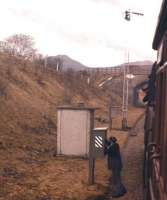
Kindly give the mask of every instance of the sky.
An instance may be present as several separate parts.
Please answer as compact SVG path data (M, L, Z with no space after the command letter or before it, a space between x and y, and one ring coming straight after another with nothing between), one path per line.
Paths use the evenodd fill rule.
M34 38L37 50L45 56L63 55L67 55L88 66L93 67L106 67L120 64L127 61L127 52L129 52L129 61L154 60L156 59L156 52L152 50L152 43L162 0L108 0L4 0L0 0L1 5L0 10L0 22L1 26L0 37L0 41L14 34L19 33L30 35ZM131 21L126 21L124 18L124 11L129 9L132 11L144 13L144 16L131 15Z

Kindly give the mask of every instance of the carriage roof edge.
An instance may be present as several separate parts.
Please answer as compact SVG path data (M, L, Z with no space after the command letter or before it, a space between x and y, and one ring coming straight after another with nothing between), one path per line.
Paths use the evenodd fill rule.
M163 0L161 7L160 12L158 19L158 20L155 32L152 46L153 49L156 50L158 49L162 39L167 29L167 22L166 24L167 20L167 0Z

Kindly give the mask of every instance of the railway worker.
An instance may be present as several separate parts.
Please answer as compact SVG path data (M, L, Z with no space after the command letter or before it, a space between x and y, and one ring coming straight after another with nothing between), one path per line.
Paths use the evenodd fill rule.
M146 94L144 98L143 97L143 102L148 102L148 106L150 106L154 107L155 103L156 90L155 86L156 76L157 66L157 62L155 62L152 66L151 74L149 75L148 88L147 88L142 91L146 92Z
M120 151L120 148L118 142L117 144L117 139L114 137L110 137L106 144L106 149L108 157L108 167L111 171L112 169L112 179L111 192L111 196L115 197L119 197L124 195L126 192L126 190L123 184L122 185L121 176L121 171L123 167L122 162Z

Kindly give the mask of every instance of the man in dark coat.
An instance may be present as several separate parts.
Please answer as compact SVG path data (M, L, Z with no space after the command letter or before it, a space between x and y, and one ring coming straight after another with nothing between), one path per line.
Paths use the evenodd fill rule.
M110 137L108 143L107 147L108 161L108 167L111 171L112 169L112 180L111 195L114 197L118 197L124 195L126 192L126 190L124 186L121 181L121 171L123 167L122 162L120 151L120 148L118 142L117 144L117 139L114 137Z

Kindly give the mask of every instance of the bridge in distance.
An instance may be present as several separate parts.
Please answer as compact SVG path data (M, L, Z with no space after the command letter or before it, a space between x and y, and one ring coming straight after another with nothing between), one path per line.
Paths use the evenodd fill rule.
M125 66L121 65L123 66L114 67L92 68L88 68L86 71L91 74L92 73L98 73L107 74L105 75L109 74L115 76L120 76L124 74L124 66L127 74L128 73L132 74L136 76L140 75L147 76L150 74L151 66L146 65L144 66L145 65L140 66L136 65L131 65L125 64Z

